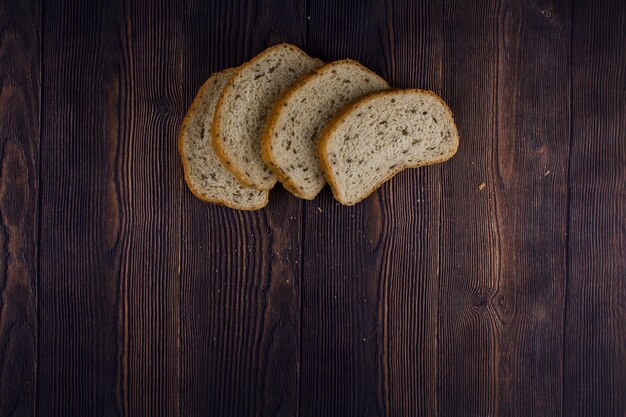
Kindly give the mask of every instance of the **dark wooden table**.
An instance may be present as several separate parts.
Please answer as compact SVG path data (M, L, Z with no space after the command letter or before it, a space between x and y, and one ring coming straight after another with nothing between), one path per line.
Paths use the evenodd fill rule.
M302 0L157 1L153 0L0 0L0 416L607 416L626 417L626 7L623 1L543 0L514 1ZM200 202L185 187L176 147L177 130L194 93L211 72L242 63L266 47L286 40L327 61L346 57L361 61L398 87L429 88L440 94L454 110L462 140L458 154L449 163L403 172L362 203L353 207L338 206L327 189L314 201L304 202L276 186L267 209L247 214Z

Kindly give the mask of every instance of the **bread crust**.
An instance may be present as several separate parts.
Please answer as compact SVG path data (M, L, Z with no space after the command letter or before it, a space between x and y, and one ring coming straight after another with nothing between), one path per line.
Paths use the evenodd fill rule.
M197 188L193 186L189 174L189 169L184 147L184 135L194 113L198 110L201 103L201 99L207 89L221 72L218 72L213 74L205 81L196 94L182 121L177 141L180 158L182 163L184 178L189 189L195 197L204 202L221 205L237 210L248 211L258 210L266 206L269 201L269 196L267 193L263 202L256 206L245 206L239 205L227 200L217 198L213 199L202 195Z
M318 142L317 151L322 166L322 170L327 181L336 200L342 204L350 206L360 202L367 198L383 184L405 169L431 165L443 162L454 156L458 149L460 138L454 119L453 113L447 104L435 93L429 90L413 89L392 89L386 91L370 94L354 102L345 108L331 120L322 133ZM385 95L408 94L415 94L413 93L423 94L431 96L438 100L449 114L453 122L456 140L454 148L447 154L435 160L425 163L407 164L409 163L400 164L395 168L385 177L380 181L376 183L367 191L363 195L360 199L350 202L344 199L339 192L336 181L332 173L326 149L332 134L345 119L348 114L358 107L367 103L372 100Z
M286 43L281 43L268 48L263 51L250 60L239 67L234 71L221 93L216 106L216 109L211 126L213 145L217 155L224 165L235 177L243 185L265 191L270 190L277 183L277 177L268 187L260 187L252 183L246 174L237 166L233 162L228 156L225 150L222 137L220 134L220 126L222 118L222 110L227 91L231 89L236 77L259 60L263 58L271 52L277 49L286 48L299 51L306 55L306 53L294 45Z
M288 174L283 172L277 164L272 149L273 134L284 103L290 100L295 93L312 79L339 65L351 64L355 65L381 79L386 84L385 80L377 74L356 61L348 59L333 61L313 70L299 78L294 84L280 95L273 107L265 127L261 142L261 152L262 158L273 173L287 190L297 197L306 200L313 200L318 194L308 195L303 193ZM351 103L346 106L349 107ZM357 99L353 103L359 100Z

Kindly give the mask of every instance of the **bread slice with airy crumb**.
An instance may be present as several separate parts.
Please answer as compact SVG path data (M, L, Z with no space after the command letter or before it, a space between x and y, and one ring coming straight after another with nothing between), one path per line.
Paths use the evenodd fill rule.
M212 143L211 126L212 119L219 96L225 84L233 73L235 69L228 69L213 75L202 85L188 110L181 127L178 142L179 152L181 157L185 179L191 192L200 199L206 202L221 204L238 210L255 210L266 206L268 202L268 192L244 186L225 168L215 154Z
M451 111L444 101L431 91L413 90L392 90L368 96L352 104L334 118L325 129L318 144L318 152L324 173L335 197L341 204L352 205L366 198L383 183L404 169L439 163L451 158L456 152L459 144L459 136Z
M299 198L313 200L326 184L316 150L319 135L334 115L349 103L367 94L388 89L387 81L355 61L343 60L326 64L303 77L288 89L275 104L266 126L261 145L261 152L264 161L287 189Z
M260 147L262 134L273 104L282 92L300 77L323 64L320 60L311 57L295 46L288 44L280 44L266 50L236 70L225 87L218 102L212 125L213 143L218 156L229 170L244 184L262 190L270 190L276 182L276 178L262 160Z

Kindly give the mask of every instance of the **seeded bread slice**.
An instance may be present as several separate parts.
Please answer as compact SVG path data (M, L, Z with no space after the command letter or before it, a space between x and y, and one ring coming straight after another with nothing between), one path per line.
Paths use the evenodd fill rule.
M366 97L349 106L332 120L325 129L318 144L318 152L324 173L336 199L343 204L352 205L366 198L383 183L404 169L439 163L451 158L457 152L459 137L452 113L444 101L433 92L421 90L391 90Z
M304 76L288 89L274 105L263 136L261 150L263 159L273 172L288 190L298 197L313 200L326 184L316 150L317 141L322 130L335 114L349 103L367 94L388 89L387 81L355 61L343 60L327 64Z
M242 210L255 210L266 206L268 202L268 192L246 187L239 183L235 178L222 164L217 157L213 148L210 127L216 104L223 87L235 69L227 69L212 76L202 85L191 105L183 121L179 134L178 145L183 167L185 179L191 192L200 199L206 202L222 204L231 208Z
M311 57L293 45L287 44L280 44L266 50L236 70L228 82L219 99L212 126L214 146L219 157L230 171L244 184L262 190L270 190L276 182L276 178L262 160L260 148L261 136L272 106L280 94L301 76L322 64L320 60Z

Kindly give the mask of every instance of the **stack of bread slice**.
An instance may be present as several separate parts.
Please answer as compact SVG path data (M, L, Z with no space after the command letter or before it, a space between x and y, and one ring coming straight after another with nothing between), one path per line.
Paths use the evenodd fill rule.
M199 90L182 123L178 142L185 178L191 192L202 200L242 210L258 210L268 204L268 193L278 180L296 197L313 200L328 182L336 199L343 204L352 205L366 198L384 182L404 169L442 162L454 156L460 139L451 111L441 98L429 91L413 89L391 89L385 80L355 61L343 60L325 64L292 45L280 44L266 50L238 68L224 70L211 76Z

